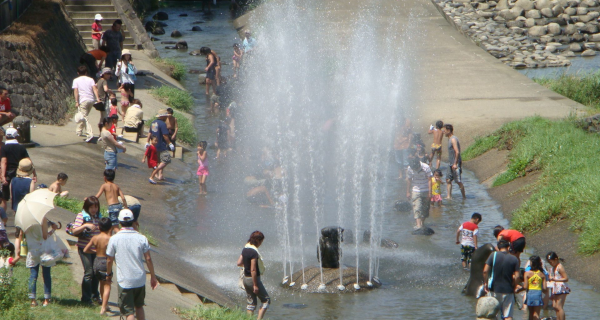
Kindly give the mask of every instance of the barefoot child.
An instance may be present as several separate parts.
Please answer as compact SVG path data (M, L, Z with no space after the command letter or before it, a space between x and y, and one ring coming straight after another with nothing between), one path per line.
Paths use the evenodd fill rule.
M571 291L565 282L568 282L568 276L559 258L555 252L549 252L546 257L547 262L552 266L549 281L549 286L551 289L551 298L553 307L556 311L557 320L565 320L564 306L567 294Z
M169 115L165 120L165 121L171 142L174 145L176 145L176 139L178 131L178 125L177 120L174 116L174 112L172 108L166 108L167 112ZM173 156L175 156L175 150L173 150Z
M441 160L442 152L442 140L444 135L442 129L444 125L443 121L440 120L436 122L435 128L432 124L428 132L428 133L433 135L433 142L431 146L431 152L429 162L430 167L432 167L433 159L437 153L436 169L439 169Z
M62 191L62 187L66 185L68 178L67 174L63 173L59 173L56 181L52 183L48 189L52 192L59 194L60 197L64 197L68 196L69 192L65 190L66 191Z
M158 184L154 179L157 173L158 161L158 154L156 148L158 141L157 136L150 136L150 144L146 150L142 162L143 163L147 162L149 168L153 169L152 173L149 179L149 182L154 185Z
M96 254L93 264L93 271L95 276L100 282L100 294L102 301L102 305L100 313L102 316L108 311L112 311L108 308L108 304L111 288L111 281L107 279L107 261L106 250L110 237L110 232L112 228L112 221L108 218L105 217L100 219L99 226L100 234L93 236L84 249L84 253L91 254Z
M108 204L108 214L113 226L112 230L117 231L119 224L118 217L119 213L123 208L127 208L127 204L122 191L117 184L114 183L115 175L116 175L115 170L109 169L104 170L104 179L105 183L101 186L97 194L96 193L96 198L100 198L103 193L105 194L106 200ZM122 205L118 199L119 195L123 200Z
M442 178L443 174L442 174L441 170L438 169L434 171L434 175L432 179L432 196L431 201L433 205L436 205L441 206L442 204L441 190L441 186L443 183Z
M458 229L456 233L456 244L461 244L461 257L462 265L465 270L469 270L471 261L471 256L477 247L477 240L479 232L478 229L478 224L481 222L482 218L481 214L477 213L474 213L469 221L462 224Z
M208 158L207 157L207 150L206 152L207 142L202 140L198 145L197 150L198 161L199 167L197 171L198 179L199 177L200 190L199 194L207 194L206 187L206 179L209 174L207 163Z
M111 106L110 104L109 112L108 116L111 117L116 115L117 116L118 116L120 112L119 113L118 106L118 102L116 97L111 97L110 100Z
M546 277L543 272L541 258L538 256L531 256L529 260L530 262L530 270L525 272L524 277L524 287L527 291L525 305L527 305L529 312L529 320L539 320L541 308L543 305L542 296L542 292L546 290L547 285L546 281Z

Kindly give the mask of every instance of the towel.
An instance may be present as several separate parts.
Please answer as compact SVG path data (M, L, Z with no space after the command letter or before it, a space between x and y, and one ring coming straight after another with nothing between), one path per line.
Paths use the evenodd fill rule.
M263 261L262 256L258 250L258 248L253 245L249 243L247 243L244 248L249 248L255 250L258 254L259 257L257 262L259 270L260 275L263 275L265 271L265 269Z

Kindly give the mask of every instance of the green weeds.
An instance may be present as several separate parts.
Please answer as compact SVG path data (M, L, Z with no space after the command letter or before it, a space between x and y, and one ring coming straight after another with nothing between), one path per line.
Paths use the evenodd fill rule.
M182 111L187 112L192 110L194 100L190 93L184 90L179 89L175 87L169 86L164 85L164 86L152 88L150 91L151 94L159 100L169 106L175 109Z
M251 320L255 318L247 315L245 311L238 309L222 308L217 306L215 307L207 307L203 305L198 305L193 308L189 309L181 309L177 308L175 312L181 319L188 320Z
M532 79L536 82L568 98L584 105L592 107L596 109L600 109L600 72L577 75L570 75L564 74L555 79L544 78Z
M162 64L168 67L171 71L171 75L174 79L179 81L183 78L186 73L186 69L185 67L182 63L178 62L173 59L169 58L162 58L158 57L160 58L155 58L155 61L160 64Z

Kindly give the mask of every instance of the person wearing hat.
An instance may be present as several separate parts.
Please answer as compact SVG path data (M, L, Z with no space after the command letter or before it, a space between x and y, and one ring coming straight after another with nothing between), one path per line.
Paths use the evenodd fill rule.
M29 193L35 191L35 183L32 178L32 175L34 171L33 165L30 159L27 158L20 160L18 168L16 172L16 177L11 179L10 188L10 192L12 201L12 205L11 207L14 212L17 212L18 205L23 198Z
M100 78L96 84L98 91L98 96L105 105L105 110L101 111L101 119L107 116L106 113L110 106L109 104L111 96L115 96L115 94L108 86L108 82L110 79L112 73L110 68L103 68L100 74Z
M115 74L118 78L118 83L122 85L129 84L129 88L131 88L131 91L134 95L135 91L134 84L135 84L137 69L133 63L131 54L128 49L123 49L122 52L121 57L117 65L115 70Z
M33 182L37 182L37 174L27 151L25 147L19 144L19 143L16 139L19 135L17 130L14 128L8 128L6 131L6 141L4 146L0 151L0 158L1 174L0 179L2 182L2 207L6 209L6 203L10 198L11 193L10 188L11 180L16 177L18 173L24 176L31 176ZM19 170L20 165L22 160L28 160L28 163L24 162L22 169L26 169L28 170ZM28 168L27 163L31 164L31 169Z
M153 290L158 287L158 283L153 266L148 239L133 228L135 217L130 209L124 209L119 212L118 220L122 228L119 232L111 237L108 243L106 253L107 257L107 280L112 280L113 276L113 262L116 262L117 278L120 314L128 320L134 320L137 314L137 319L145 319L144 306L145 295L146 273L144 266L144 261L146 262L150 275L150 283Z
M102 31L102 26L101 24L103 19L101 15L102 14L96 14L91 29L92 27L92 45L94 49L98 49L100 48L100 44L103 32Z
M121 53L123 46L124 37L121 31L122 21L118 18L113 24L111 29L104 32L102 36L103 46L107 46L110 50L108 55L106 59L106 67L113 68L116 66L117 60L121 57Z
M159 140L155 147L159 156L159 164L157 168L157 176L158 180L163 180L163 170L171 161L171 156L169 150L172 151L175 149L171 141L168 129L165 121L169 115L166 109L158 110L157 119L153 121L150 127L146 148L150 147L150 140L153 135ZM148 181L153 184L157 184L152 180Z

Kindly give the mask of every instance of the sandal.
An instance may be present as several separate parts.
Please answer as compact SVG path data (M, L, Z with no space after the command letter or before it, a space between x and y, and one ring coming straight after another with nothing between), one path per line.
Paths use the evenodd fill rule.
M33 300L31 303L31 307L37 307L38 305L37 301Z
M155 185L158 183L154 180L150 178L149 179L149 183Z

